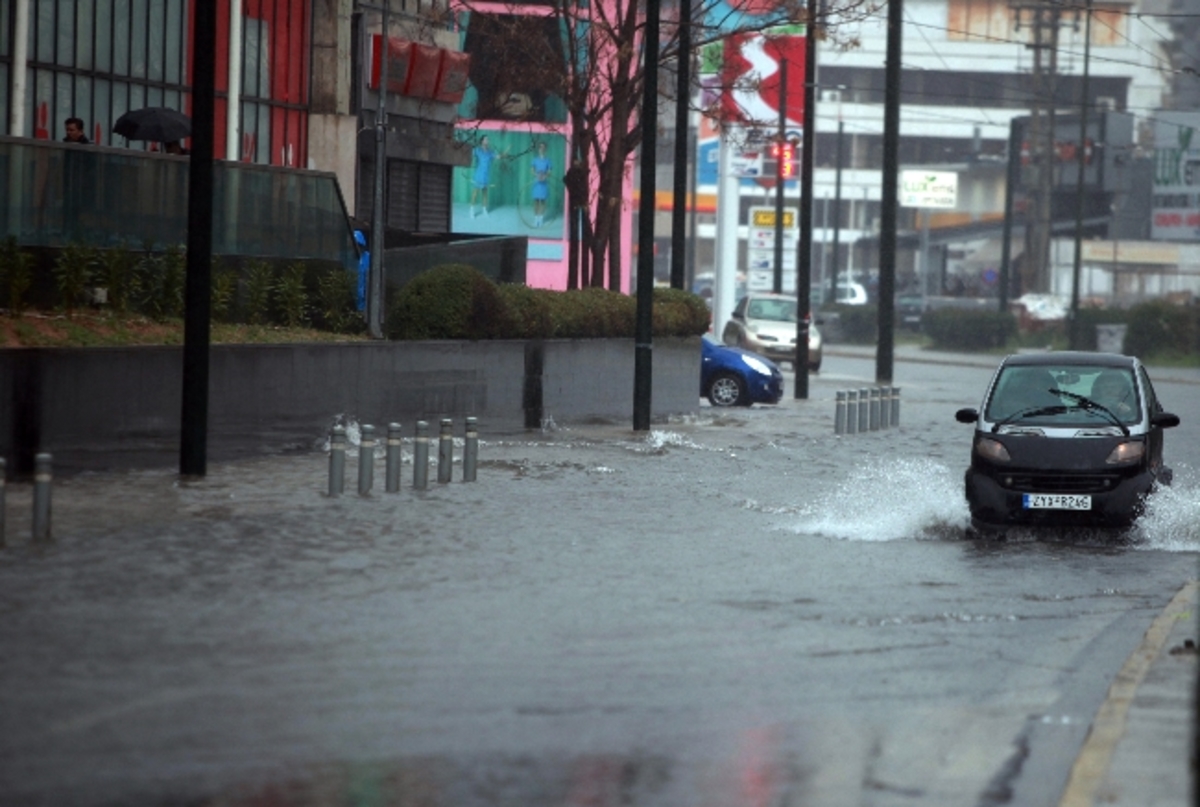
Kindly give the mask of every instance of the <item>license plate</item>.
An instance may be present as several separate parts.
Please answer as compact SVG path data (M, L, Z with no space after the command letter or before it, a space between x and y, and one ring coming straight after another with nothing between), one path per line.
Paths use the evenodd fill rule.
M1028 509L1084 510L1090 510L1092 503L1091 496L1085 495L1059 494L1023 494L1023 508Z

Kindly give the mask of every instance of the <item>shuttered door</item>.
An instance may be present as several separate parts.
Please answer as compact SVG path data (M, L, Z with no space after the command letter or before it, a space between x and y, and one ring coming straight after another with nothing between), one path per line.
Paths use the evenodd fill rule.
M452 167L438 164L421 164L419 173L420 181L420 205L417 212L418 226L421 231L436 233L451 232L451 177Z
M411 232L418 229L417 212L419 205L419 164L400 160L388 160L388 181L386 213L386 224L388 228Z

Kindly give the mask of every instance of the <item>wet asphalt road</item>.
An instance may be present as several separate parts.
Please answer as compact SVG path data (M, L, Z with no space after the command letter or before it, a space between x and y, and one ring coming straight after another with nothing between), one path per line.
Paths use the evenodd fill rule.
M1177 476L1128 545L1112 546L1091 537L967 541L961 487L970 429L953 422L955 408L976 404L990 369L897 363L903 403L899 428L856 436L833 436L833 391L870 384L874 362L829 355L807 401L729 412L709 409L638 435L625 424L572 425L538 435L481 433L479 480L412 491L409 463L400 495L325 497L327 460L318 452L215 467L204 480L182 483L166 472L78 476L55 484L53 544L28 544L28 487L8 490L8 546L0 555L0 805L619 805L694 807L1057 804L1071 764L1113 676L1167 602L1196 573L1200 536L1200 385L1157 382L1160 396L1185 422L1168 435L1167 457Z

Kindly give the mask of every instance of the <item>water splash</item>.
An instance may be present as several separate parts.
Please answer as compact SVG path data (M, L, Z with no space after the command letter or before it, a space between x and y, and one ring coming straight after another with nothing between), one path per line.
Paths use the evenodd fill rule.
M1170 551L1191 552L1200 550L1200 476L1194 468L1176 466L1173 484L1169 487L1160 488L1148 500L1146 513L1136 522L1131 538L1134 544L1140 548Z
M920 538L961 537L969 524L969 515L963 492L962 471L928 459L897 459L879 461L861 465L838 487L802 510L800 519L793 529L798 533L815 534L860 541L887 541Z

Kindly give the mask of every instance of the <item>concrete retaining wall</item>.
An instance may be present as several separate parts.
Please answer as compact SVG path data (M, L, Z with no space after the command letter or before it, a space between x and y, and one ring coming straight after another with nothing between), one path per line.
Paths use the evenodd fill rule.
M634 356L633 339L466 342L448 341L292 345L214 346L211 351L208 450L211 460L314 449L340 415L382 429L397 420L410 437L416 421L455 418L457 435L462 417L479 417L481 436L540 427L546 417L560 425L597 420L632 424ZM30 475L35 452L52 452L56 471L172 465L178 462L183 350L178 347L0 349L0 455L6 458L10 476ZM697 338L654 340L652 418L698 410L700 351Z

